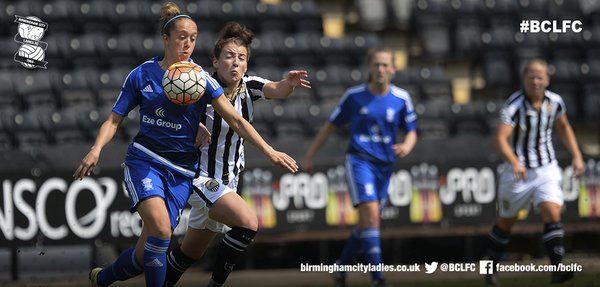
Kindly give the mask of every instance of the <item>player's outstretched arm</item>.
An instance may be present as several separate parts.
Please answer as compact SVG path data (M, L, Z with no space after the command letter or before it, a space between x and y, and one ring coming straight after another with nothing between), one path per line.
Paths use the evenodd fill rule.
M305 155L303 165L303 170L309 173L313 171L313 159L317 152L323 145L327 140L330 135L335 131L336 127L335 125L328 121L326 121L317 134L314 139L311 145Z
M265 84L263 89L266 98L273 99L283 99L288 98L297 86L300 86L306 88L311 88L310 83L308 80L308 72L304 70L292 70L287 73L286 78L280 81L276 82L272 82Z
M555 127L560 139L572 156L572 165L575 176L579 176L583 174L585 170L585 166L582 155L577 142L573 129L568 120L567 116L564 114L555 121Z
M289 171L294 173L298 171L298 166L295 160L287 154L275 150L267 143L264 140L249 122L244 119L233 107L224 95L222 95L217 98L212 100L213 107L229 125L234 131L247 141L259 148L271 161L274 164L289 170Z
M102 125L99 131L94 144L91 149L88 153L83 159L73 176L76 179L82 180L84 176L89 176L91 172L96 165L98 161L102 148L113 138L118 128L124 119L125 118L113 112L110 113L106 121Z

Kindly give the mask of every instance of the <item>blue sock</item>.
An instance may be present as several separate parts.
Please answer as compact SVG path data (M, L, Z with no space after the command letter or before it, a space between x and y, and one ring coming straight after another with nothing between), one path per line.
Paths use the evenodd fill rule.
M116 281L123 281L136 276L142 273L143 269L138 263L135 257L135 248L130 248L125 251L118 257L116 261L109 266L103 269L100 273L98 277L98 284L101 286L108 286Z
M380 233L378 228L366 228L361 230L360 231L360 241L364 254L365 262L373 265L377 265L382 263L380 243ZM383 280L382 273L377 271L372 272L372 277L373 281L379 281Z
M342 265L353 264L356 262L357 254L361 246L359 236L359 230L355 227L348 238L340 257L337 263Z
M161 239L153 236L149 236L144 247L144 267L146 286L158 287L162 287L165 282L167 266L166 259L166 253L171 239Z

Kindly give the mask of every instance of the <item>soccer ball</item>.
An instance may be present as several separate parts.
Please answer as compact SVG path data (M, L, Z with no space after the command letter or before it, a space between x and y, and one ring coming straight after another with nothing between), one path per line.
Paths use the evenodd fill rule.
M206 80L202 68L198 65L191 62L183 61L172 64L165 72L162 80L163 90L168 99L173 103L180 105L190 105L199 101L202 97L206 88Z

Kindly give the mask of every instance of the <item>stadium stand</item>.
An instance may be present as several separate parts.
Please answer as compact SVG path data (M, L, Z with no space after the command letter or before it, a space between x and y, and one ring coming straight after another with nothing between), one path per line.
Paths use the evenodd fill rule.
M338 38L324 35L322 6L333 5L322 1L304 0L273 1L208 0L177 3L198 21L200 33L194 60L210 70L212 49L216 31L226 22L232 20L243 22L256 32L249 73L272 79L280 79L284 70L291 68L309 69L313 90L299 92L298 98L310 101L287 110L276 126L257 109L257 125L274 136L291 134L308 140L315 124L305 110L328 110L323 107L339 98L346 87L360 83L366 79L364 56L367 49L383 42L408 54L407 66L398 70L394 83L409 91L423 109L422 133L426 139L430 130L435 138L460 136L465 128L470 133L490 133L490 127L467 124L482 118L465 117L466 111L485 110L486 103L473 100L458 104L460 113L446 113L447 121L430 115L432 107L453 103L452 84L455 63L466 63L473 93L486 95L481 99L494 101L504 98L519 85L519 74L524 62L534 57L547 58L551 65L553 88L566 95L568 109L576 121L588 122L595 120L594 105L598 100L592 84L600 77L599 55L600 31L598 7L589 1L532 0L528 1L423 0L415 1L356 1L339 9L348 15L356 13L358 21L346 16L342 37ZM67 0L48 1L14 1L0 4L1 40L2 47L0 66L2 77L0 105L4 109L26 115L30 109L49 107L59 114L85 110L104 111L113 103L129 70L138 63L162 52L161 39L157 34L156 19L160 4L138 0L82 2ZM50 24L42 41L48 42L45 58L49 70L23 74L21 67L11 59L19 45L11 38L15 35L14 15L38 15ZM583 17L588 25L583 33L541 34L523 34L517 32L515 23L522 18L540 19L553 15L562 19L566 17ZM16 149L23 141L15 129L4 127L2 139ZM83 139L88 143L94 138L84 131ZM45 140L38 144L57 144L59 140ZM279 104L268 103L272 113ZM291 114L302 114L300 121ZM123 132L125 138L133 136L128 132ZM29 125L33 133L37 126Z

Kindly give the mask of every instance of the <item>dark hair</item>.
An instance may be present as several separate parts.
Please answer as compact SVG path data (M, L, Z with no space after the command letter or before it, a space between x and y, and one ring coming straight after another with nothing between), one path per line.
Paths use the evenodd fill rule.
M229 22L223 27L219 33L217 42L214 47L213 56L214 58L218 58L224 46L229 43L235 43L242 46L246 47L248 51L248 59L250 55L250 45L253 39L254 35L252 31L247 28L247 27L236 22Z
M167 3L163 5L160 11L159 25L161 34L169 35L173 27L173 23L177 20L176 17L187 18L191 19L189 15L182 14L180 9L175 3L171 2L167 2Z

